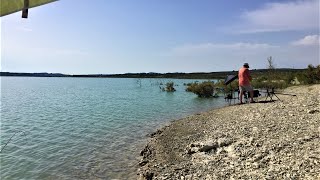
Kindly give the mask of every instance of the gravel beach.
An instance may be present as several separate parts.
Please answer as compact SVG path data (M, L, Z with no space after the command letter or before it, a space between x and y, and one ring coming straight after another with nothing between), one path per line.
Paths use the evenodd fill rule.
M268 102L261 102L266 98L261 98L259 102L250 104L234 105L197 114L175 121L151 134L150 140L141 152L141 158L138 171L138 179L257 179L320 179L320 85L288 87L281 93L295 94L295 96L276 94L282 101Z

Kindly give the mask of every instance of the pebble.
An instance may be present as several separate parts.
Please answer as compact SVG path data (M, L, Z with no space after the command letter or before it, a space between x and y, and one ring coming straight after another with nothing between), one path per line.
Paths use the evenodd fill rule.
M185 180L192 179L315 179L319 178L320 170L320 145L319 141L320 135L320 113L318 105L319 97L313 94L320 93L320 85L312 85L313 89L310 93L304 86L292 87L291 90L298 94L298 98L288 98L280 95L283 102L266 103L264 104L257 103L249 106L232 106L211 111L205 113L200 116L190 116L182 121L186 123L173 123L165 128L161 133L155 134L148 148L142 153L144 160L148 160L146 165L140 167L139 174L153 173L153 179L181 179ZM157 166L151 166L160 162L164 163Z

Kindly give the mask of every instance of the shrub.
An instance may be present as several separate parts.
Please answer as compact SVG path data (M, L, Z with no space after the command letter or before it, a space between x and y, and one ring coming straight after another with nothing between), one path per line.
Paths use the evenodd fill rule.
M277 80L269 80L265 81L253 80L251 83L254 88L270 88L268 89L274 88L279 89L283 89L289 86L289 85L285 80L281 80L279 79Z
M290 85L294 82L295 78L295 77L294 73L290 72L291 73L287 73L284 77L285 82L289 85Z
M214 83L210 81L204 81L206 82L198 83L192 83L187 87L186 91L193 92L193 93L198 95L198 97L213 97L214 89Z
M315 67L312 65L308 65L308 68L303 72L297 74L297 78L300 83L305 84L311 84L320 83L320 65L319 65L316 67Z
M167 84L166 82L166 86L165 90L168 92L172 92L176 91L174 87L174 82L168 82Z
M196 87L198 84L199 83L196 82L192 83L188 83L187 86L186 91L189 92L193 92L193 91Z
M266 76L260 76L255 79L253 80L259 82L263 82L268 80L268 77Z

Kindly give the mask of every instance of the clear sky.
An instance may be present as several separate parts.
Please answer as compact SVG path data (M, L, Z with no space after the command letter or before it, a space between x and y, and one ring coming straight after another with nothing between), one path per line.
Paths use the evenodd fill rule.
M268 56L272 56L277 68L305 68L308 64L319 65L319 0L244 0L118 0L61 0L56 2L35 8L29 10L29 19L21 19L21 12L1 17L1 71L22 72L51 72L73 74L97 74L153 72L207 72L231 70L238 70L244 62L249 62L251 69L266 68Z

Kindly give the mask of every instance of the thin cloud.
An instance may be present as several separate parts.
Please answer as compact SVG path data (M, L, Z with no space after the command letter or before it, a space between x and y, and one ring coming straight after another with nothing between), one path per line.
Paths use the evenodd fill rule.
M170 54L166 57L173 67L180 67L184 64L188 64L182 67L188 66L190 72L192 71L212 71L209 69L226 70L234 69L235 70L245 62L248 62L254 68L265 68L267 61L267 57L271 56L275 58L276 60L277 67L294 67L304 68L308 64L319 64L319 46L294 46L289 43L288 44L278 45L263 43L235 42L237 43L223 43L225 44L213 43L187 44L171 48Z
M244 12L240 15L241 21L238 25L235 25L240 33L248 33L271 32L281 31L304 30L313 30L319 28L319 0L302 0L298 1L281 3L269 3L265 4L262 8L250 11Z
M258 44L260 43L250 43L238 42L236 43L222 44L216 43L212 43L192 44L188 44L176 47L172 49L172 52L177 55L184 55L197 54L214 52L223 50L232 51L237 51L256 50L254 51L260 50L264 50L279 47L277 46L276 46L264 43Z
M320 43L319 39L319 35L309 35L307 36L306 36L303 38L293 42L290 44L297 46L308 46L319 45Z

